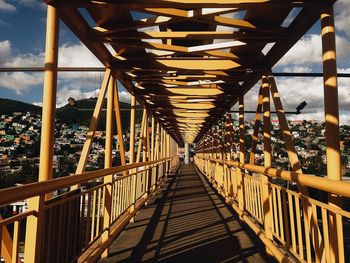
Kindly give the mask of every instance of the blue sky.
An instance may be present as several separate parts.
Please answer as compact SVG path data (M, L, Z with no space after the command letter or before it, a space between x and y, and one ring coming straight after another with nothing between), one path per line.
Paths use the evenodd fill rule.
M43 66L45 37L46 5L40 0L0 0L0 66ZM286 109L293 110L298 103L304 100L309 102L304 115L298 118L316 119L323 120L323 98L322 79L318 78L296 78L292 79L284 78L278 78L277 82ZM321 41L319 36L320 26L318 22L279 63L273 71L298 72L322 72L321 61ZM27 73L0 73L0 97L15 99L31 103L40 104L42 100L42 73L31 74ZM65 104L69 96L80 98L95 96L101 80L101 73L59 73L57 102L59 107ZM60 28L60 42L59 65L64 66L100 66L98 62L62 22ZM350 0L338 0L335 6L337 35L338 69L343 72L350 72ZM340 112L343 123L350 123L350 79L339 79ZM246 95L246 109L254 109L257 97L257 86ZM128 102L129 96L121 86L121 99ZM293 96L290 96L291 85L293 88ZM86 58L81 61L81 57Z
M42 1L36 0L23 0L9 1L0 0L0 66L17 66L21 67L32 66L42 66L45 49L46 6ZM42 100L42 85L43 73L37 73L31 74L27 73L8 73L4 74L0 74L0 97L14 99L36 104L40 104ZM102 73L59 73L58 90L58 106L66 105L67 99L70 95L80 98L95 96L102 79ZM59 41L60 45L59 63L63 66L97 66L101 65L94 57L80 42L74 34L61 22L60 25L60 37ZM124 101L128 101L129 97L124 88L120 85L121 97ZM87 59L81 60L87 54Z

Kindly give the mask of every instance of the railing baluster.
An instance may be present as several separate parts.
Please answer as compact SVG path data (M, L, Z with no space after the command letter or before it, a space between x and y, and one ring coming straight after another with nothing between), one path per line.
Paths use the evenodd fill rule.
M319 234L319 232L317 212L317 208L315 204L311 204L312 212L312 220L309 225L313 227L309 227L312 229L311 234L312 232L314 246L316 261L317 263L321 262L322 254L323 251L320 251L319 243L320 243L318 232Z
M92 215L91 232L90 242L91 241L94 239L95 225L95 221L96 205L96 190L94 190L93 193L93 198Z
M85 243L84 247L87 248L89 243L89 235L91 220L91 194L90 191L87 195L88 198L87 203L86 223L85 226Z
M253 181L252 179L253 185L253 192L254 208L254 214L257 220L259 220L258 205L259 199L258 201L257 186L257 182L254 177L252 177Z
M122 201L121 199L122 203L121 214L124 212L125 208L125 195L126 191L125 187L126 189L125 184L125 179L123 179L121 180L122 188Z
M132 203L131 199L132 185L132 177L128 177L128 205L129 209Z
M46 262L51 262L52 260L52 256L51 254L52 250L53 236L55 231L53 230L58 227L52 223L53 219L53 214L54 214L53 210L56 208L49 208L46 212L47 217L46 218L46 229L44 230L48 230L47 237L46 237L48 241L47 244L47 246L44 252L45 254L46 252L46 259L45 257ZM14 253L13 254L14 256Z
M4 227L0 226L0 257L3 257L4 256L2 252L2 248L3 238L3 228Z
M111 222L114 222L116 218L116 181L113 181L112 184L112 195L111 206L112 204L111 213Z
M64 256L65 262L69 262L69 249L72 243L72 240L70 239L71 235L71 229L73 221L72 219L71 202L73 201L68 201L66 204L67 210L68 208L68 212L67 214L68 216L65 221L66 221L67 225L66 223L67 230L66 228L66 242L64 243L65 245L65 254ZM66 210L65 208L65 212L67 212ZM68 221L67 219L68 217Z
M19 244L20 226L20 220L14 222L13 238L12 253L12 263L18 263L18 248Z
M300 201L298 197L297 196L293 196L295 197L296 210L297 226L298 233L298 237L299 253L301 258L304 259L304 253L303 238L302 229L301 220L300 205Z
M326 209L325 208L321 208L322 218L323 234L324 238L325 250L326 262L330 262L330 253L329 236L328 218L328 214Z
M263 220L263 211L262 196L262 187L260 179L258 182L257 180L257 182L259 186L258 201L259 199L259 215L260 221L262 224Z
M85 246L83 244L84 240L83 237L85 222L85 213L86 193L83 193L81 197L81 203L80 210L81 208L80 215L80 223L79 240L79 248L77 249L80 249Z
M62 244L64 239L62 238L63 232L62 226L63 224L63 215L64 217L63 208L63 204L61 203L58 208L59 214L59 219L57 227L58 227L58 239L57 253L55 258L62 258L62 253L61 248L62 250Z
M121 213L121 207L122 203L121 205L122 200L121 202L122 197L121 184L121 180L118 180L117 188L118 194L117 202L118 206L117 213L117 217L119 217Z
M98 191L98 205L97 212L98 210L97 216L96 233L99 234L100 232L100 222L101 212L102 196L102 188L99 188Z
M291 230L292 245L292 249L296 254L297 252L296 241L296 237L295 220L294 212L293 201L293 195L292 195L289 193L287 193L288 195L289 214L289 215Z
M285 241L284 231L283 222L283 216L281 200L281 191L280 189L276 189L276 193L278 206L278 211L279 223L279 227L280 237L282 241ZM275 223L278 225L278 222Z
M306 246L306 259L308 263L311 263L312 261L311 250L310 237L309 232L310 234L310 228L309 224L310 222L308 220L307 210L304 206L303 213L304 229L305 240ZM308 204L307 201L303 200L302 201L302 205L305 206L309 205Z
M345 262L344 255L345 255L344 250L344 244L343 227L343 220L341 215L337 214L336 215L336 219L337 225L340 229L341 226L341 232L339 228L338 231L338 237L337 235L338 242L338 246L339 262L341 263Z
M288 214L287 203L287 199L286 197L287 193L285 189L282 189L281 193L282 195L283 216L283 225L281 225L281 228L284 229L285 233L285 238L287 249L290 249L291 244L290 243L290 233L291 231L289 221L290 223L291 219L288 220Z
M278 207L277 208L276 191L277 191L276 188L273 187L272 190L272 194L273 206L271 206L271 208L273 219L272 225L273 225L274 232L279 238L279 224L277 211Z

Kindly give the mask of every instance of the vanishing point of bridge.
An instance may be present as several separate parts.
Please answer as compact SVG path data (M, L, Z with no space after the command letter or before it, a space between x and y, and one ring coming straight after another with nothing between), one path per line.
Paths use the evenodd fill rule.
M74 0L46 0L48 5L47 22L39 182L0 191L0 206L27 199L28 211L0 220L1 256L5 262L43 262L198 262L270 262L274 260L282 262L349 262L349 212L343 209L343 201L350 197L350 183L342 181L340 163L339 114L333 0ZM271 69L302 36L319 20L322 40L325 111L327 176L321 177L303 173L293 141L273 73ZM58 61L59 23L61 19L104 65L105 73L75 175L52 179ZM89 154L104 103L107 96L104 170L86 171ZM283 171L273 167L271 144L271 108L275 108L292 171ZM254 129L251 148L246 150L244 95L259 82ZM121 116L117 83L121 83L131 94L130 149L124 149ZM112 167L114 132L118 137L121 166ZM140 133L135 131L136 101L143 109ZM234 104L239 104L239 127L234 126L230 111ZM254 163L258 144L263 146L264 159L263 166ZM185 147L185 164L179 160L179 147ZM195 155L190 163L189 144L195 144ZM315 198L310 195L310 189L319 192L325 198ZM290 86L290 94L299 87ZM65 194L57 195L63 189L68 189ZM295 187L283 187L288 184Z

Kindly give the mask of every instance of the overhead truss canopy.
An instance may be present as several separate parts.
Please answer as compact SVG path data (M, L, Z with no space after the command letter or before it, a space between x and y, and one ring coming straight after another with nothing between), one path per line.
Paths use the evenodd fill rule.
M310 28L319 18L322 5L331 4L336 1L322 0L222 0L217 1L201 0L111 0L45 0L49 4L57 7L61 18L65 23L96 56L106 67L110 68L121 82L138 100L142 104L151 111L178 143L197 141L215 122L237 102L239 97L252 88L266 70L270 69Z

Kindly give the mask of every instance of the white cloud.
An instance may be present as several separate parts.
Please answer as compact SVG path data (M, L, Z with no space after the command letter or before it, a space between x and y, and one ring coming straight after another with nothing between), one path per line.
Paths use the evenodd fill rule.
M126 103L130 103L131 100L131 96L129 92L125 91L122 91L118 92L119 97L119 101Z
M42 74L38 73L33 73L16 72L12 73L0 73L0 87L15 91L18 95L22 94L28 90L28 89L42 84L43 80L43 78Z
M94 55L82 44L70 45L65 44L59 47L59 57L58 62L60 67L98 67L102 65ZM17 53L11 46L11 42L7 40L3 41L0 41L0 66L5 67L43 67L44 63L44 53L32 54L34 53ZM42 86L42 75L31 73L15 72L17 73L4 73L0 74L0 87L14 90L17 94L21 94L35 86ZM94 84L98 87L99 86L98 81L91 81L91 79L97 79L101 73L88 73L80 74L75 72L73 73L59 73L59 78L67 80L77 79L81 80L88 79L90 80L83 82L84 86L90 86Z
M322 65L322 48L321 37L318 32L315 34L307 34L294 45L286 55L282 58L277 66L305 65L303 66ZM350 29L349 25L350 17L350 0L338 0L335 5L335 24L338 31L336 38L337 51L337 55L338 63L344 63L350 66ZM345 34L339 34L339 32L343 32Z
M304 100L308 103L307 107L302 112L307 113L313 114L323 107L323 78L277 78L276 83L282 98L282 102L286 110L294 110L296 106L300 104Z
M340 122L341 126L343 124L349 125L350 123L350 114L346 113L344 114L340 114Z
M61 107L67 104L69 99L67 98L72 97L77 100L85 99L98 96L100 91L99 89L92 90L90 91L86 91L86 92L81 89L75 89L71 87L67 86L59 90L57 94L57 99L56 103L57 107ZM119 100L122 102L130 103L131 96L128 92L124 91L120 91L122 92L118 92L119 96ZM36 105L39 105L40 102L37 102Z
M39 0L17 0L19 4L29 7L36 8L44 9L48 6L43 2L45 1Z
M324 121L324 101L323 78L284 78L276 78L276 82L282 101L283 106L286 111L295 111L296 106L300 103L305 100L307 105L300 115L288 115L289 119L311 120ZM340 118L341 124L350 124L350 78L338 78L338 91ZM258 85L257 85L245 95L245 110L255 110L256 108L258 92ZM255 119L253 114L246 114L246 118L249 120ZM350 68L340 70L338 71L346 72L350 72ZM272 110L275 110L272 105Z
M322 61L322 49L320 36L315 34L311 34L305 36L294 45L278 63L278 66L293 65L301 65L320 64Z
M350 1L348 0L338 0L335 5L335 11L336 15L335 19L336 29L342 31L349 37L350 37L350 30L349 26L350 16Z
M42 107L43 103L41 102L33 102L32 104L36 106L38 106Z
M84 92L80 89L74 89L70 87L64 87L57 92L57 99L56 103L57 107L61 107L67 104L68 102L68 98L71 97L72 97L77 100L89 98L94 96L99 93L98 90L91 91L87 92Z
M58 65L62 67L97 67L102 65L96 57L91 53L87 47L86 48L82 43L73 45L64 44L59 47ZM11 42L8 40L0 41L0 66L7 67L39 67L44 65L44 59L45 55L43 52L37 54L29 53L19 53L14 51L11 46Z
M338 68L338 73L350 73L350 68Z
M59 47L59 57L58 62L59 66L66 67L97 67L102 66L101 62L95 57L85 45L81 44L73 45L69 45L65 44Z
M344 37L337 36L336 39L336 46L337 56L338 62L342 63L346 63L350 65L350 41L348 38Z
M283 72L292 73L298 73L302 72L304 73L308 73L312 72L312 68L311 67L303 66L292 66L290 67L285 67L283 68Z
M5 0L0 0L0 11L11 12L15 12L17 10L15 6L6 2Z
M6 61L10 59L11 57L11 45L10 41L6 40L4 41L0 41L0 65L4 65Z
M317 110L316 112L310 113L305 113L297 115L290 115L287 117L289 121L290 120L309 120L321 122L324 121L324 112L321 110Z
M3 64L2 62L2 66L7 67L42 67L44 63L44 55L42 54L38 54L38 55L30 53L14 55L12 55L13 52L11 51L11 57L9 57Z
M22 5L28 7L34 8L45 9L47 5L41 0L17 0L16 3L18 5ZM6 2L6 0L0 0L0 11L7 12L16 12L17 10L16 6L10 3Z
M322 65L322 46L321 39L320 35L316 34L310 34L306 35L294 45L278 63L277 66L306 65L304 66L318 65ZM350 63L349 53L350 55L350 41L346 37L336 36L337 56L338 62L343 63Z
M67 104L67 98L72 97L79 99L84 99L97 96L99 92L98 89L101 83L103 73L75 72L59 72L58 77L57 108ZM59 66L64 67L98 67L102 65L97 59L84 45L80 44L72 45L65 44L59 47ZM0 42L0 66L7 67L42 67L44 64L44 53L32 54L34 53L19 53L11 47L11 42L7 40ZM43 88L43 73L32 73L16 72L14 73L0 73L0 88L5 88L13 91L20 95L28 94L29 90L35 87ZM121 102L130 102L130 96L127 92L123 91L119 93ZM43 102L34 102L33 104L41 106Z

